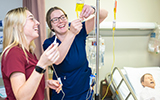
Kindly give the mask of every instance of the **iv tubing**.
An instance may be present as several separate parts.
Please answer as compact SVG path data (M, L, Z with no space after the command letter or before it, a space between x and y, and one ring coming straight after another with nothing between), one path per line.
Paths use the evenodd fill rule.
M114 38L115 30L113 30L113 36L112 34L113 42L113 61L111 69L111 72L112 73L114 64L115 62L115 52L114 54L115 48L115 42ZM113 76L111 73L111 81L110 82L108 86L107 87L106 93L105 94L102 99L103 100L106 96L108 92L110 86L113 80Z
M78 11L77 10L76 13L78 19L79 17Z
M106 92L102 99L103 100L106 96L109 90L109 88L113 80L113 73L112 75L113 68L115 61L115 52L114 54L115 48L115 42L114 37L116 24L116 18L117 4L117 0L115 0L114 13L113 27L112 29L113 35L112 34L113 44L113 61L111 69L111 80L108 86L107 87L107 88Z
M56 72L54 67L52 66L54 65L51 65L53 69L53 73L54 72L57 79L58 79L58 76ZM63 90L62 88L61 90L63 94L63 97L60 99L63 100L65 96L65 94Z

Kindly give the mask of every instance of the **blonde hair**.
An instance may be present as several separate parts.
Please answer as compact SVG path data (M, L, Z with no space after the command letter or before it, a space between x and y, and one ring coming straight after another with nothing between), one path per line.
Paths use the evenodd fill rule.
M25 45L27 45L27 40L23 30L27 17L26 9L27 10L29 10L25 7L21 7L19 8L13 9L8 12L5 17L4 21L3 38L3 49L2 56L6 51L5 56L6 56L10 49L14 47L14 46L18 46L22 48L23 52L24 52L26 57L27 57L27 54L25 50ZM32 54L36 46L35 45L34 41L32 41L29 46L29 50Z

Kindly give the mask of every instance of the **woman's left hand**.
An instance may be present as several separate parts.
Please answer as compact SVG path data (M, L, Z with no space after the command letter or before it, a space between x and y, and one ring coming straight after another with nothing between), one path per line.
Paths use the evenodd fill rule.
M60 84L58 80L47 80L47 86L52 89L56 90L57 93L59 93L62 88L62 84Z
M80 12L80 17L83 21L85 17L86 18L87 18L94 13L94 9L89 5L84 5L81 13Z

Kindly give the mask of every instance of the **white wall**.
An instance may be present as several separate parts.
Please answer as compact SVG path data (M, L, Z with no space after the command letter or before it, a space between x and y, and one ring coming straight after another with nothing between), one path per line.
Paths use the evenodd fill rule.
M0 20L4 20L6 13L10 10L14 8L20 7L24 6L22 4L22 0L0 0Z
M159 3L160 5L160 0L117 0L118 2L117 19L117 21L124 22L156 22L160 23L160 14L159 10L160 8ZM112 10L111 8L110 11L111 12L110 15L111 17L107 20L112 20L113 18L113 14ZM102 3L102 7L104 6L105 8L105 4ZM115 1L113 0L107 0L108 1ZM102 0L102 1L106 1L106 0ZM108 6L107 8L109 9ZM107 2L106 3L107 5Z
M160 6L160 0L117 0L118 4L117 5L117 22L158 22L156 23L160 24L160 10L159 12ZM75 5L76 7L76 0L45 0L46 6L46 11L51 7L56 6L60 7L65 10L69 17L69 21L70 21L76 18ZM108 10L109 14L108 18L104 21L112 21L113 19L113 14L114 0L99 0L100 2L100 8L104 8L104 9ZM93 5L96 6L96 0L85 0L85 3L89 5Z
M138 67L159 66L159 60L160 62L159 54L153 54L147 51L148 42L149 36L124 36L122 37L116 36L114 37L115 41L115 60L114 67L120 67L118 68L129 67ZM99 71L100 75L99 73L100 80L104 79L105 75L110 72L111 72L111 68L113 61L113 41L112 37L103 37L105 40L105 47L106 45L105 52L105 64Z

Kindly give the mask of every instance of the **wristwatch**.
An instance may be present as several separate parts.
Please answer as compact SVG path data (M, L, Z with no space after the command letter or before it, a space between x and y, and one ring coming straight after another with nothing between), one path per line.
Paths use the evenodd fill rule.
M97 9L93 6L90 6L94 9L94 13L92 14L95 14L96 10Z
M37 66L36 65L35 69L38 73L43 74L41 73L45 73L46 69L41 68L43 67Z

